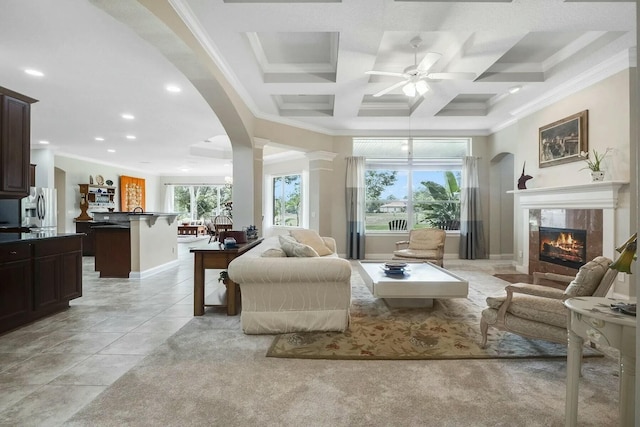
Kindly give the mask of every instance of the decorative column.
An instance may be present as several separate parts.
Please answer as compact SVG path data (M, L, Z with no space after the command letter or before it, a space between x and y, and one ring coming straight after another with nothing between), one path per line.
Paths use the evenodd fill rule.
M254 178L256 174L254 160L254 148L236 144L233 148L233 230L240 230L244 227L254 224L255 200L256 187ZM260 187L257 187L257 192L261 192Z
M333 163L336 153L324 151L317 151L305 154L309 161L309 228L318 231L319 235L328 236L332 236L332 222L333 180Z
M253 196L254 202L253 221L250 225L255 225L258 229L259 235L263 235L263 230L265 229L264 218L264 202L263 198L264 192L264 175L263 171L264 157L263 153L264 147L269 141L261 138L254 138L253 160L254 182L254 191Z

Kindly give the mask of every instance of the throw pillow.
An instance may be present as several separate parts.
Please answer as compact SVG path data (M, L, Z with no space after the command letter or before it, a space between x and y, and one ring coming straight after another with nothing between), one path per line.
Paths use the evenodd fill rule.
M282 249L278 248L270 248L262 252L261 257L285 257L287 256L285 252Z
M604 275L609 268L610 260L605 257L597 257L580 268L574 280L566 287L564 294L570 297L591 296L600 283Z
M319 257L318 253L314 249L307 245L299 243L294 239L290 237L281 235L279 238L280 244L282 249L288 257Z
M315 230L305 229L301 229L299 230L291 230L290 235L298 242L307 245L311 247L316 251L319 256L323 256L333 254L332 250L327 247L322 238Z

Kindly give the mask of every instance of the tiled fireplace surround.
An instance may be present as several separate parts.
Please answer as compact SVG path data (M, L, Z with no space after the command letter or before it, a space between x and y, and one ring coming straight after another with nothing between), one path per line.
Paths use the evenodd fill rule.
M578 270L539 260L539 227L582 229L587 230L587 246L586 259L590 260L601 254L614 260L615 249L616 211L618 203L618 191L626 182L605 181L573 186L520 190L514 191L519 210L522 214L523 223L528 229L523 235L523 258L526 262L522 270L531 274L535 271L572 275Z

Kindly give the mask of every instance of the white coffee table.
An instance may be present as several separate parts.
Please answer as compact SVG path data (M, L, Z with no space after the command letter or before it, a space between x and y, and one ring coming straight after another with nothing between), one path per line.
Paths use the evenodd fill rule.
M430 263L409 263L405 275L388 275L382 270L385 262L373 261L358 261L359 271L365 283L375 297L382 298L391 306L409 306L432 307L434 298L466 298L468 294L468 282L463 279L440 267Z

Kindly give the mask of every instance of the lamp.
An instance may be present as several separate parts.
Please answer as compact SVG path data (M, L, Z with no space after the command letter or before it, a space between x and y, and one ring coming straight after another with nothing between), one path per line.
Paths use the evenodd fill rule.
M612 269L629 274L632 274L631 269L631 262L637 258L636 254L637 246L637 231L622 245L615 250L620 253L621 253L620 257L614 262L608 266Z
M405 95L409 97L416 97L416 92L421 95L424 95L429 89L428 84L423 80L422 79L415 81L410 81L402 87L402 90Z

